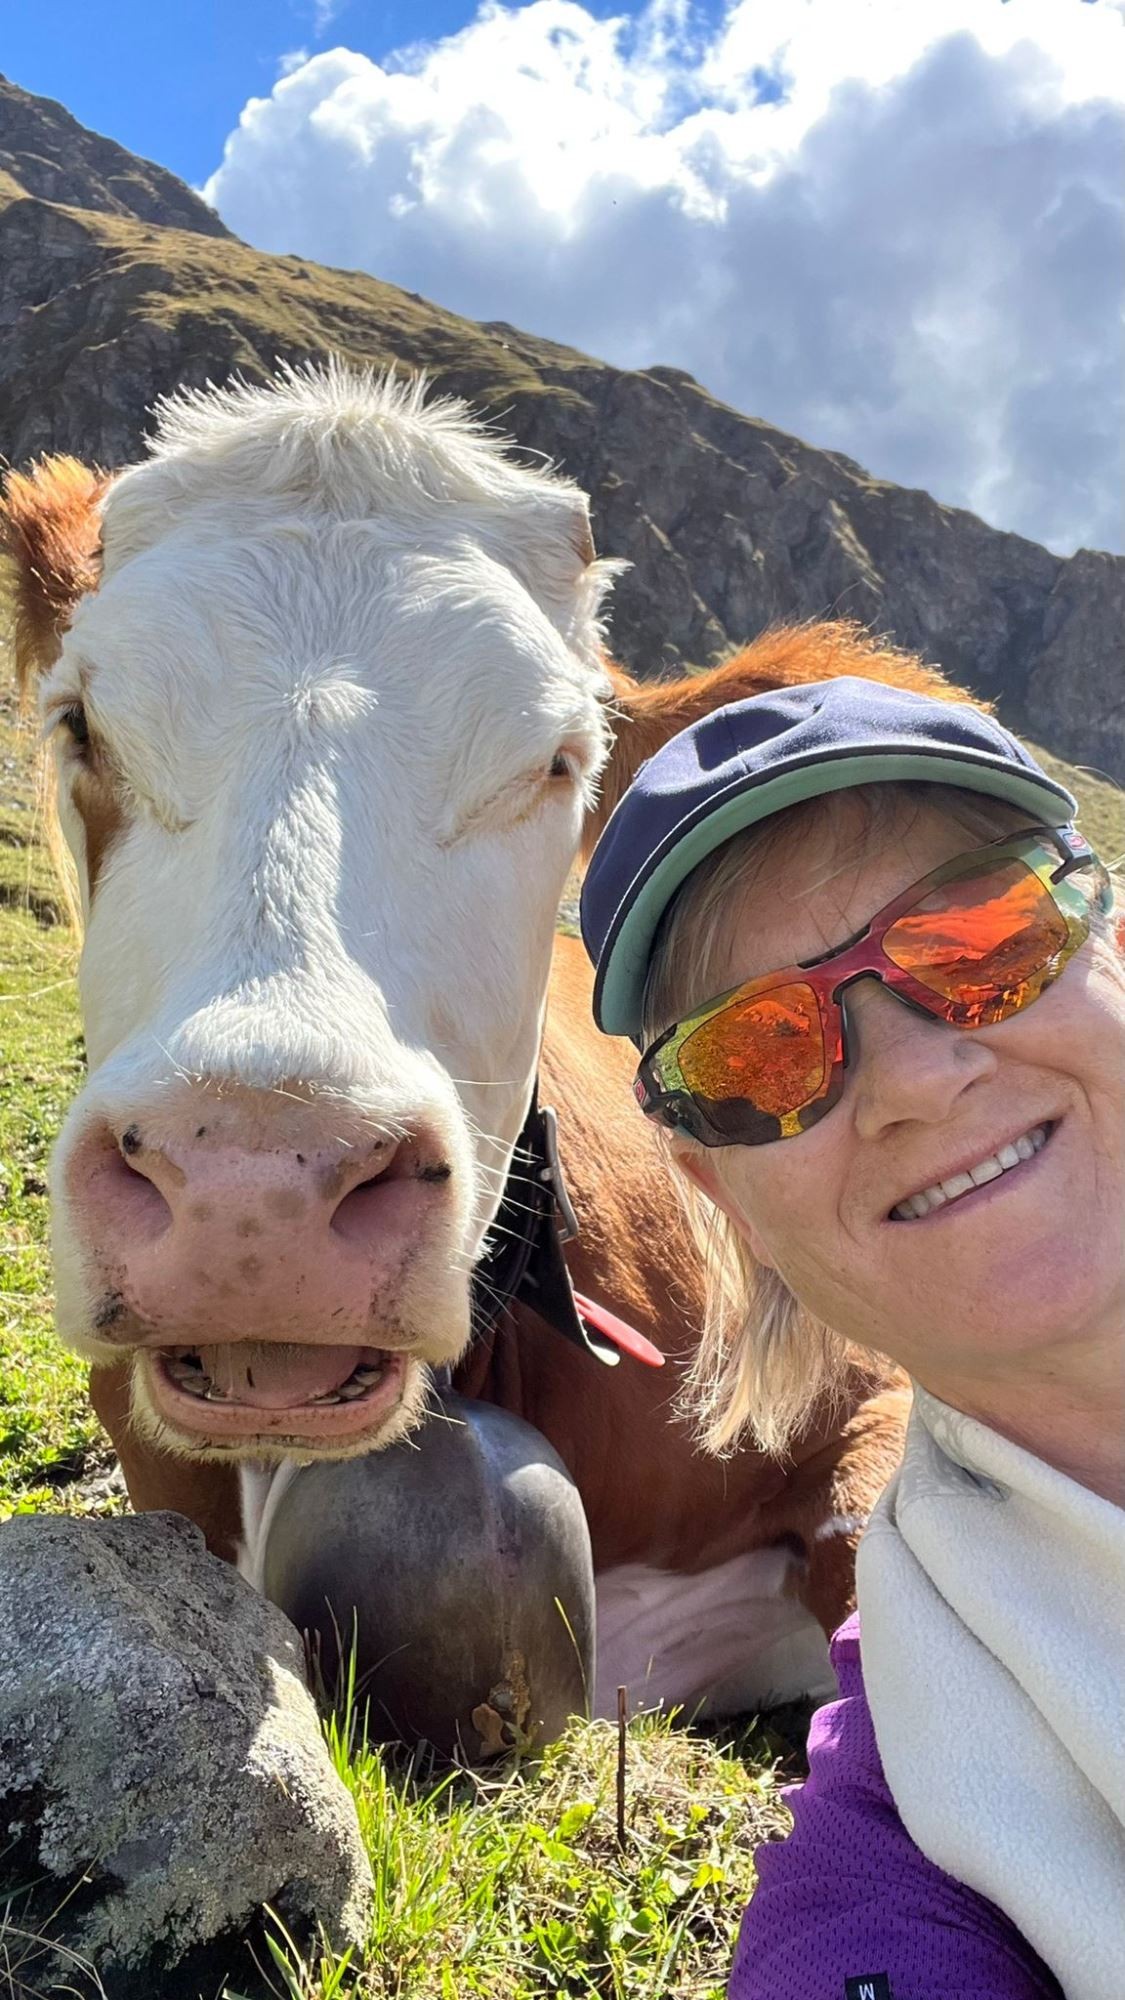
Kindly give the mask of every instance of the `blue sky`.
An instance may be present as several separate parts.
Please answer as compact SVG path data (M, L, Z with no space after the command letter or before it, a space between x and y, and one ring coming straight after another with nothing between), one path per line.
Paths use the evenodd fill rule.
M4 0L0 7L0 71L29 91L57 98L82 122L199 185L218 165L226 138L248 97L268 94L277 79L280 59L294 49L319 50L341 44L377 58L422 36L438 38L463 24L471 10L462 0L429 0L423 9L409 0L340 0L334 5L314 0L99 0Z
M1125 187L1125 0L632 0L629 9L599 0L430 0L423 10L390 0L0 0L0 69L27 88L61 99L80 120L201 186L229 226L251 245L373 274L474 319L504 320L624 367L680 366L733 406L1056 549L1121 548Z

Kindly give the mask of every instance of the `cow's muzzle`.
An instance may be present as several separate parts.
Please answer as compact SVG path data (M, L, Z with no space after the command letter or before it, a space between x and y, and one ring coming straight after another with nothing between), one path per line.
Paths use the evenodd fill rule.
M451 1362L468 1333L468 1282L458 1267L457 1188L442 1136L430 1128L402 1136L347 1132L345 1119L309 1105L304 1130L290 1118L274 1144L243 1144L199 1103L175 1119L92 1124L69 1153L64 1176L70 1227L81 1243L91 1305L91 1344L99 1359L124 1348L137 1349L134 1398L144 1416L170 1429L183 1446L286 1443L312 1450L350 1449L381 1431L402 1405L416 1364Z

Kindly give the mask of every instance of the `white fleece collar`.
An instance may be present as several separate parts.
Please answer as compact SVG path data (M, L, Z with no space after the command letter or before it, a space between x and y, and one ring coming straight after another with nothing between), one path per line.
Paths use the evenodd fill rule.
M1002 1909L1057 1977L1069 2000L1121 2000L1125 1992L1125 1512L978 1422L917 1388L902 1464L878 1504L858 1551L858 1587L865 1686L887 1781L907 1830L929 1859Z

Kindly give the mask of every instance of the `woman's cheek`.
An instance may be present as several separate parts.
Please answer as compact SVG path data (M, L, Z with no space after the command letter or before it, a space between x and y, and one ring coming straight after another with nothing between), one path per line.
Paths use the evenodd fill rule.
M839 1205L834 1196L839 1172L828 1148L814 1145L815 1132L765 1148L743 1149L744 1162L737 1194L744 1232L750 1248L760 1262L776 1270L796 1289L798 1278L803 1286L823 1283L838 1260L840 1245ZM781 1153L810 1146L801 1159L780 1159Z

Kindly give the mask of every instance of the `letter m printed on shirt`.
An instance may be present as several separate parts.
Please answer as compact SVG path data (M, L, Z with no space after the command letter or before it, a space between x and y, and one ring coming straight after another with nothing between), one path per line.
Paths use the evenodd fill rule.
M893 2000L888 1974L883 1973L854 1976L846 1978L844 2000Z

